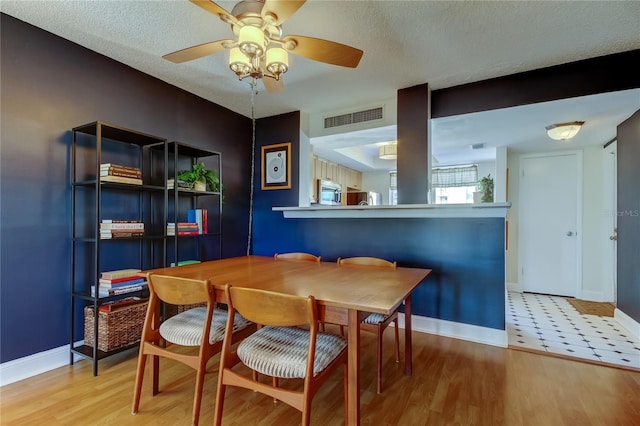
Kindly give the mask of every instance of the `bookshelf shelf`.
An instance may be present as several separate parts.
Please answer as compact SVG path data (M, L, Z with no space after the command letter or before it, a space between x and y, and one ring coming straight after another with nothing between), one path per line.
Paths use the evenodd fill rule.
M104 352L97 347L103 342L99 332L99 307L105 303L132 296L147 298L148 288L117 295L104 296L98 291L101 274L106 271L132 268L144 270L189 262L218 259L222 257L222 153L196 147L179 142L169 142L163 138L98 121L73 128L71 175L72 200L71 273L71 326L70 363L74 363L74 355L89 359L93 362L93 374L98 375L98 361L111 355L138 346L134 344L116 350ZM216 171L220 182L220 190L198 191L186 188L168 188L168 179L175 179L179 172L203 161L207 169ZM112 219L143 223L144 234L121 237L101 238L101 222L106 219ZM201 216L202 233L195 235L169 235L168 223L186 222L189 210L207 210ZM89 316L92 324L87 330L97 337L94 346L85 344L81 336L87 336L79 329L85 306L94 308ZM107 182L101 179L106 173L115 181L119 175L136 183ZM204 232L205 216L208 229Z
M187 213L189 209L206 209L208 216L208 232L195 235L170 235L171 240L169 245L174 249L169 250L169 258L167 264L189 260L207 261L221 258L222 238L222 208L223 202L222 157L221 153L196 147L181 142L173 141L168 143L168 171L169 179L175 179L180 170L190 169L193 164L204 162L207 170L215 170L220 182L220 191L197 191L185 188L168 189L168 221L175 223L187 221Z
M71 316L70 363L74 363L74 354L89 359L93 362L93 374L98 375L98 360L137 346L133 344L107 352L97 349L103 338L99 332L99 306L107 302L133 296L143 297L148 296L148 289L144 289L105 297L97 291L101 274L106 271L131 268L142 270L166 266L167 252L167 238L166 231L168 191L165 184L167 177L167 143L166 139L103 122L98 121L72 128L73 136L71 162L72 211L71 266ZM118 219L134 221L143 223L144 235L108 238L100 238L101 222L106 219ZM131 180L141 180L142 184L107 182L98 177L102 175L121 176L112 172L108 166L100 167L107 163L126 170L133 175ZM80 327L85 307L92 307L92 316L94 342L93 346L84 344ZM95 296L91 291L92 286L96 289Z

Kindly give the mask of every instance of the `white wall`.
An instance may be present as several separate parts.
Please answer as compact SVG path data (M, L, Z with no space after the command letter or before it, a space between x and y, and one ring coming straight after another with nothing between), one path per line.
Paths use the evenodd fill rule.
M362 191L369 191L378 192L382 194L382 205L389 205L390 171L376 171L374 172L362 172Z
M612 207L605 205L604 186L602 182L603 168L603 149L599 146L583 148L583 183L582 226L582 274L581 293L577 297L588 300L604 301L608 292L602 279L602 263L607 254L603 251L608 247L604 244L602 230L608 220L607 213ZM508 200L513 204L507 216L508 222L507 279L508 283L517 285L518 281L518 195L519 157L525 153L513 153L509 152L507 158L509 173L509 185Z

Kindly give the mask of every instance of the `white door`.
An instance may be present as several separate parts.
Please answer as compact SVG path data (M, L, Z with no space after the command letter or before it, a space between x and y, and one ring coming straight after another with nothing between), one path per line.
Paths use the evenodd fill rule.
M602 276L604 293L604 301L613 303L617 302L617 203L617 142L613 142L606 147L603 151L603 167L604 173L603 177L604 193L604 202L607 207L606 215L609 220L606 221L602 236L602 241L605 248L603 252Z
M524 291L574 297L578 296L580 256L579 252L581 235L580 219L582 156L580 152L539 154L520 157L519 196L519 224L518 229L519 271L521 287Z

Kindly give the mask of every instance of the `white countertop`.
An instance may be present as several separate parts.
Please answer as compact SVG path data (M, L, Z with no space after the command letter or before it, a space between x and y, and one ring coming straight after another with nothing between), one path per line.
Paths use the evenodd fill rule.
M487 218L492 217L505 218L508 210L511 206L511 202L503 202L499 203L457 204L448 205L420 204L364 206L335 206L315 205L304 207L273 207L272 211L282 211L285 218Z

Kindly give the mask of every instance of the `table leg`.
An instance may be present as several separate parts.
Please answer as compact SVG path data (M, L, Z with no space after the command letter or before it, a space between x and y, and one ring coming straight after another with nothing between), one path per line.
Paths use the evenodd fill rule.
M405 300L405 317L404 315L405 323L405 375L412 376L412 329L411 325L412 309L412 296L410 293Z
M347 397L348 407L348 412L347 425L360 425L360 386L359 379L360 357L360 327L359 314L357 310L348 310L348 393Z

